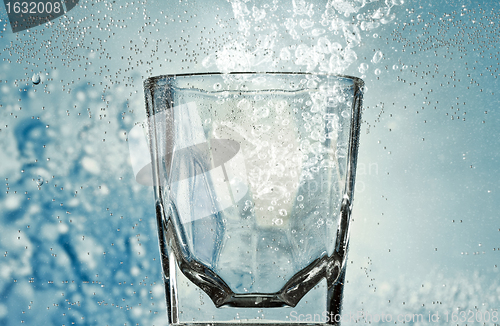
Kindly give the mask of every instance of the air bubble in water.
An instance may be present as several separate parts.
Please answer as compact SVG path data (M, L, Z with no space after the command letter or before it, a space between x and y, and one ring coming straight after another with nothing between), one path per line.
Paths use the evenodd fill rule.
M36 182L39 188L40 187L43 185L44 181L44 180L42 176L38 175L37 180L36 178Z
M372 59L373 64L374 63L376 63L380 62L380 61L383 57L383 53L381 51L377 51L374 55Z
M287 214L287 213L286 209L281 209L280 208L279 213L281 216L286 216Z
M361 63L358 68L358 69L361 74L364 74L367 70L369 67L369 65L365 63Z
M40 75L36 73L34 75L33 73L32 80L32 81L34 85L38 85L41 81Z
M341 114L343 118L349 118L350 116L350 112L349 112L345 110L341 112Z
M300 195L297 197L297 201L301 201L305 198L301 195Z

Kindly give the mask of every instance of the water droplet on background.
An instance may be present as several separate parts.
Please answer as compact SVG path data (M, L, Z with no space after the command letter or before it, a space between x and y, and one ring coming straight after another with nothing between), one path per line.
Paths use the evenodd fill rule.
M34 85L38 85L41 81L41 78L39 74L35 73L34 73L32 77L32 81Z
M361 63L359 66L358 71L362 74L363 74L368 70L369 66L369 65L365 63Z
M374 63L376 63L380 62L383 57L383 53L381 51L377 51L374 55L372 59L373 64Z

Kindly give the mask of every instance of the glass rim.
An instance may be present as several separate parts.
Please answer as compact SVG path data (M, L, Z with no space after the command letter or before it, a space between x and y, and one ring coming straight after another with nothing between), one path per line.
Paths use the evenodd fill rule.
M167 78L184 77L206 76L225 75L292 75L315 76L329 76L351 80L354 82L352 83L361 89L364 85L364 80L358 77L347 75L316 72L243 72L240 71L236 72L231 72L227 73L221 72L204 72L190 73L170 74L166 74L155 76L149 77L144 80L143 84L144 88L149 88L150 86L155 84L158 80Z

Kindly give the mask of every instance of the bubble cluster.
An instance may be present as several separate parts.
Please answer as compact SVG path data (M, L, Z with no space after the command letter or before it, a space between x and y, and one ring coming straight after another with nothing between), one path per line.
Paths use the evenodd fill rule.
M242 71L268 71L286 69L293 71L301 70L309 72L325 72L339 75L358 59L356 50L362 43L362 33L373 30L394 20L396 15L392 12L392 7L403 4L398 1L386 1L382 4L343 0L328 2L324 7L304 1L292 1L292 10L289 9L289 3L278 4L249 7L248 3L238 0L230 0L234 17L238 24L238 35L229 36L222 48L211 53L203 59L202 63L205 68L216 68L221 72ZM373 62L378 63L384 55L378 51L373 58Z

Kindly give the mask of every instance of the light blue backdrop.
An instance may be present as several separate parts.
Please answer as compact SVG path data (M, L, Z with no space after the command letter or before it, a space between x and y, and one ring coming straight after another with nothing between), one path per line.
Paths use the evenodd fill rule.
M152 190L135 182L128 154L127 132L145 118L142 81L152 75L206 71L200 61L223 43L225 34L236 28L228 2L161 1L83 1L65 16L28 31L12 33L3 7L0 11L4 29L0 33L0 287L0 325L164 325L165 310L154 215ZM444 318L455 311L492 311L500 307L500 221L499 217L500 81L500 4L496 1L409 1L393 9L397 19L372 31L363 32L361 45L356 50L359 59L345 73L363 78L366 82L362 132L344 306L345 314L391 314L395 320L399 314L440 314L439 322L425 320L417 324L448 324ZM380 62L371 61L376 51L384 53ZM41 77L39 85L32 82L33 73ZM358 68L362 62L369 66L363 74Z

